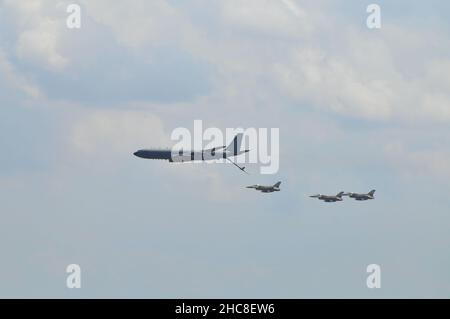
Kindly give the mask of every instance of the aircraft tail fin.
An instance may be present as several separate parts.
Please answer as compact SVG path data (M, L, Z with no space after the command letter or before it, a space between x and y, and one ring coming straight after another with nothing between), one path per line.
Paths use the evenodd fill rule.
M376 190L371 190L368 194L371 196L373 196Z
M335 196L341 198L343 196L344 192L342 191L340 192Z
M277 187L278 189L279 185L280 187L281 181L277 182L277 183L273 185L273 187Z
M243 136L243 133L238 133L230 144L226 149L226 151L228 151L232 153L234 155L239 155Z

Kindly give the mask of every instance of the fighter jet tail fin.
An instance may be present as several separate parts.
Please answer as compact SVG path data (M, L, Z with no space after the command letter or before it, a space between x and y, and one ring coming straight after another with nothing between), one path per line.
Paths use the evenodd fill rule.
M281 181L278 182L272 186L277 188L281 185Z
M344 192L342 191L340 192L335 196L341 198L344 194Z
M371 196L373 196L376 190L371 190L368 194Z
M243 133L238 133L230 144L226 149L226 151L230 152L234 155L239 155L243 136Z

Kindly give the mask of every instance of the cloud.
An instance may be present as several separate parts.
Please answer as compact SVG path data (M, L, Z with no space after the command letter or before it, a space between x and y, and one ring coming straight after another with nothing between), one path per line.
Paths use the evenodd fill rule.
M271 35L286 36L292 36L297 37L304 34L310 30L308 17L302 9L290 1L258 0L242 1L232 0L222 2L222 10L225 21L228 24Z
M194 30L190 23L176 7L172 5L167 1L156 1L134 0L131 5L129 1L115 1L99 0L97 1L82 1L83 7L90 18L100 25L105 26L111 30L120 44L131 48L137 52L145 51L146 55L151 58L152 54L152 48L178 45L193 36Z
M23 93L28 97L36 99L42 96L40 89L35 85L31 83L28 79L19 73L15 68L13 64L9 62L5 53L0 49L0 78L4 84L3 85L12 89L16 89Z
M333 41L337 44L329 49L317 46L309 46L292 49L289 57L275 66L274 71L283 90L295 100L306 102L318 108L351 117L371 120L418 121L449 122L450 75L445 70L450 60L436 59L433 53L428 53L428 58L424 60L413 60L406 66L399 60L397 51L409 43L402 42L392 43L383 32L389 32L389 26L381 28L379 35L369 35L362 30L339 33L338 38ZM396 30L398 37L404 38L411 30ZM410 72L413 68L425 71L414 74ZM423 42L420 45L423 50L427 44ZM426 31L421 37L427 38ZM416 43L409 49L413 50Z
M164 1L153 2L137 1L132 5L125 1L109 2L111 1L82 2L81 10L82 28L74 30L66 28L67 6L71 1L38 0L30 2L5 1L4 10L12 18L2 21L4 28L10 28L10 46L5 50L14 60L16 69L34 79L35 83L39 83L40 91L51 100L99 106L126 104L131 101L154 101L170 103L194 99L208 93L210 86L210 72L208 64L200 57L195 56L190 46L185 44L195 37L195 32L189 27L189 23L175 8Z
M22 60L34 64L45 67L53 71L61 71L68 65L69 61L67 57L63 56L60 50L61 37L62 31L65 26L65 16L53 13L59 9L64 10L63 2L55 3L54 1L44 0L26 1L28 2L6 0L4 4L9 12L14 14L16 19L17 29L16 54Z
M294 52L290 63L280 64L275 67L275 73L279 78L282 86L290 96L295 99L302 100L319 108L346 115L372 119L389 118L391 111L389 103L393 94L392 90L385 81L376 79L364 81L363 77L348 61L343 61L317 49L299 49Z
M58 52L58 32L54 32L61 27L61 23L54 21L43 21L38 24L35 29L29 30L24 30L20 35L17 42L17 53L19 58L38 65L44 65L53 70L62 70L68 65L69 60Z
M314 6L300 5L293 0L275 1L227 1L211 6L220 12L220 18L212 22L215 33L208 33L204 24L212 21L192 18L192 13L202 4L196 3L190 11L168 2L152 2L137 0L131 5L124 1L111 2L107 1L82 2L83 27L90 31L81 38L71 35L71 41L77 43L77 48L91 53L74 54L68 42L62 38L65 13L63 3L40 0L29 4L15 1L6 1L6 6L16 13L18 33L15 49L20 60L62 71L70 66L70 75L36 74L42 90L52 98L73 100L82 102L109 103L113 100L125 103L134 97L135 102L149 100L171 103L207 95L222 98L234 94L236 98L245 99L244 93L255 92L264 84L269 91L266 95L286 95L294 101L325 111L353 118L380 121L415 121L448 122L450 118L450 83L449 60L435 54L450 48L449 43L441 40L444 34L436 35L434 30L425 29L413 33L399 22L395 24L383 24L382 29L370 32L360 26L343 21L343 17L324 18L326 11L333 8L326 4L322 12ZM323 37L338 24L341 28L332 38ZM101 39L92 47L89 33ZM231 37L221 30L234 30L235 36ZM116 39L119 46L112 46L110 35ZM428 50L427 37L433 45L435 50ZM100 54L104 56L104 60L90 59ZM214 87L210 93L210 78L214 79ZM417 52L421 57L414 57L408 52ZM267 38L272 40L272 46L267 46ZM120 61L129 61L121 67Z

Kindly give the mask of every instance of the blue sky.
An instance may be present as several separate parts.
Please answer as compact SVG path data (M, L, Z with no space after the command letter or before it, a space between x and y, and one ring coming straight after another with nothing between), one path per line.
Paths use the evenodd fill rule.
M450 43L448 19L449 5L444 1L380 1L382 29L370 30L365 26L367 1L232 0L228 1L78 1L82 9L82 29L66 29L66 6L74 2L49 0L17 1L0 1L0 252L0 297L62 297L213 298L388 297L448 297L450 292L449 216L450 138ZM131 155L138 148L171 145L170 134L177 126L192 129L194 120L201 119L204 127L280 128L280 171L275 175L259 175L256 164L249 167L250 175L242 174L231 165L176 165L160 161L143 161ZM330 206L304 196L311 193L364 192L377 188L376 200L362 203L348 200ZM366 287L366 266L373 263L381 265L383 287L372 291ZM65 267L74 262L82 268L82 289L67 289ZM266 195L243 188L254 183L272 184L281 179L282 192Z

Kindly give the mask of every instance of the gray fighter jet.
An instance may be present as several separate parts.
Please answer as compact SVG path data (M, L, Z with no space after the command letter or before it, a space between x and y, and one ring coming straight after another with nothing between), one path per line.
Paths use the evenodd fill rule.
M334 196L318 194L309 196L312 198L317 198L326 202L335 202L344 200L342 198L342 197L344 194L344 192L341 192Z
M362 201L373 199L374 199L374 196L375 190L371 190L370 192L366 194L354 193L351 192L343 194L345 196L349 196L350 198L354 198L355 200Z
M278 182L272 186L264 186L256 184L257 185L247 186L247 188L253 188L256 190L258 190L264 193L269 193L277 191L280 191L280 189L279 187L281 183L281 181Z

